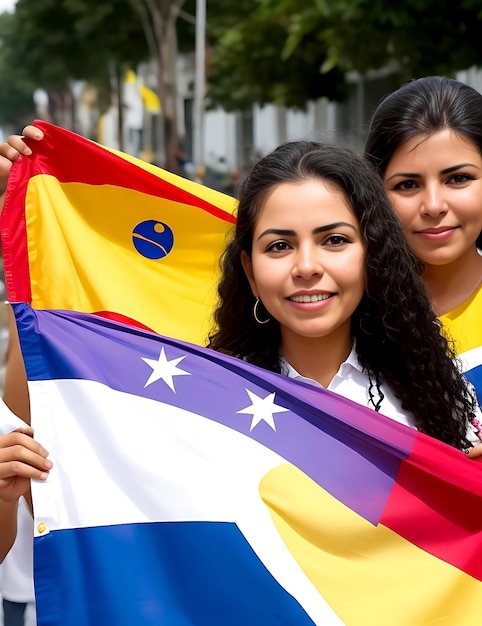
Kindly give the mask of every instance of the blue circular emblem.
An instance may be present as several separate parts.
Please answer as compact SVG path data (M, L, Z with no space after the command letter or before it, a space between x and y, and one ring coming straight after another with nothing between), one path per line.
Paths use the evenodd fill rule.
M140 223L134 228L132 237L134 246L139 253L146 258L153 260L157 260L166 256L171 252L174 242L174 236L170 227L165 223L154 220L147 220Z

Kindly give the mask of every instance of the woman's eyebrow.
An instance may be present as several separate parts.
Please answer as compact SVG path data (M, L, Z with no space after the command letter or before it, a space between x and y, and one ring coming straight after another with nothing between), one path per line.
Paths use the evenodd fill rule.
M411 178L418 179L416 178L421 178L421 174L417 173L403 172L397 172L385 179L385 182L387 182L394 178L398 177Z
M477 167L477 165L472 163L462 163L444 169L440 171L440 175L445 175L456 171L462 168L467 167ZM384 181L387 182L393 178L398 177L410 178L417 179L422 177L420 173L400 172L396 172Z
M258 241L263 237L268 235L285 236L289 236L293 237L296 236L296 232L293 230L284 229L270 228L262 232L258 237ZM337 222L315 228L312 232L313 234L317 234L335 229L343 226L353 228L351 229L356 230L355 226L349 223L341 221L343 222Z
M258 241L263 237L268 235L285 236L289 236L293 237L296 236L296 232L293 230L289 230L272 228L264 231L258 236Z
M465 167L477 167L477 165L472 163L460 163L462 164L455 165L445 169L441 171L441 174L446 174L451 173Z
M354 229L352 230L356 230L356 227L352 224L346 222L340 221L342 222L338 222L319 227L313 230L313 234L317 234L323 232L339 228L340 227L348 227Z

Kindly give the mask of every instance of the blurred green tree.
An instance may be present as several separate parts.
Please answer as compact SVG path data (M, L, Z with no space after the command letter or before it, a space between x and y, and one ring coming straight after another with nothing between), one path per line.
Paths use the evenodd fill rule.
M296 0L282 0L275 2L264 0L239 0L234 4L228 0L217 0L208 3L208 40L210 47L208 58L208 105L213 106L219 105L228 110L244 109L255 103L263 104L270 103L296 108L304 108L308 100L313 100L323 96L333 100L342 100L347 93L343 72L335 66L324 72L319 71L327 58L328 50L316 31L297 32L296 45L290 47L292 29L300 14L300 8L313 3L312 10L319 14L318 2L313 1L300 3Z
M10 12L0 13L0 124L9 132L18 132L34 115L35 109L32 95L37 83L31 77L15 60L12 54L13 16Z
M74 80L85 80L97 87L104 109L110 104L112 90L117 88L126 68L148 56L145 39L137 17L129 3L124 0L112 0L108 3L99 3L93 0L18 0L13 17L12 28L8 41L7 56L12 64L37 87L45 89L50 95L54 123L61 123L62 119L59 114L64 108L72 106L71 85Z
M105 2L88 0L18 0L13 17L6 56L36 86L45 88L54 99L60 100L69 93L72 80L83 79L96 86L106 106L112 101L111 90L118 89L127 68L134 67L141 61L151 60L157 67L158 91L162 104L163 134L166 144L166 168L176 171L175 153L178 147L177 123L175 102L176 84L175 60L178 46L178 29L183 48L194 49L194 26L177 19L184 4L191 8L195 0L112 0ZM119 106L119 128L122 124L122 102Z
M482 48L479 40L482 20L481 0L405 0L402 4L389 0L303 0L207 0L207 53L208 104L230 110L243 109L255 103L272 103L302 109L308 101L324 96L332 100L342 100L347 93L345 73L357 69L362 75L372 69L391 67L401 82L412 77L434 73L452 75L456 70L482 65ZM28 109L26 95L29 89L40 86L59 94L66 94L73 79L84 79L98 86L108 103L113 74L119 79L127 66L134 66L141 60L154 59L157 69L158 89L163 109L163 132L166 145L166 167L175 170L174 154L178 146L176 110L176 80L175 61L178 49L193 50L196 0L40 0L18 0L12 21L7 17L0 25L1 32L0 67L3 77L0 95L0 119L12 122ZM184 10L189 19L179 19Z
M220 105L230 110L247 106L255 102L272 102L292 107L303 107L307 101L322 95L337 101L345 96L344 75L353 69L365 75L369 70L389 67L397 76L399 83L416 76L431 74L453 75L456 71L482 65L482 47L480 37L482 29L482 3L478 0L407 0L397 3L390 0L241 0L233 4L229 0L217 0L208 4L209 35L212 47L209 69L209 98L212 105ZM231 13L227 12L223 5L229 5Z
M324 15L319 15L317 20L299 17L299 32L294 34L290 45L296 49L301 33L321 31L321 36L329 51L329 62L326 67L332 66L357 70L362 73L372 69L390 66L396 69L402 81L412 78L431 74L452 75L459 70L482 65L482 50L480 36L482 25L482 5L480 0L406 0L400 4L387 0L331 0L324 3ZM331 27L326 28L326 19Z

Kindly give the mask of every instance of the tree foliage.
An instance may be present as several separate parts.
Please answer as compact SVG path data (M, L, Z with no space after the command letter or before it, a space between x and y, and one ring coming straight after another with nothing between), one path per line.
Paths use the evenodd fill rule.
M24 126L26 122L32 119L34 114L34 104L32 96L36 83L18 62L12 54L13 24L14 18L12 14L6 12L0 15L0 124L5 127L9 127L12 132L17 132Z
M370 70L390 67L398 76L399 83L417 76L433 74L453 75L456 71L482 65L482 47L480 41L482 26L482 5L480 0L407 0L398 3L391 0L255 0L239 0L234 6L227 0L213 0L208 9L212 4L210 35L212 50L209 72L209 96L211 103L230 109L241 108L255 102L273 102L289 106L302 106L309 100L323 95L337 101L345 95L343 75L353 70L365 75ZM224 2L231 6L231 16L223 8Z
M416 76L431 74L451 75L458 70L482 65L482 47L479 41L482 23L482 6L480 0L406 0L399 4L391 0L303 0L207 0L208 48L208 101L211 106L221 105L228 110L243 109L255 103L270 103L301 108L310 100L325 96L333 100L341 100L346 96L345 73L354 70L364 74L370 70L389 66L397 72L400 81ZM136 65L138 61L156 56L160 59L159 78L167 98L175 97L172 54L168 53L164 42L175 32L177 38L170 52L194 50L194 23L196 0L41 0L18 0L14 17L0 22L0 34L3 44L0 50L0 67L3 77L0 93L0 119L28 109L25 93L38 86L48 89L65 89L73 79L84 79L97 85L109 85L109 68ZM183 10L189 19L182 19Z
M117 89L126 69L137 66L139 62L151 60L157 68L158 92L163 103L162 112L165 127L164 136L171 148L167 150L166 159L178 144L175 108L171 101L175 98L175 58L178 48L178 30L182 48L194 49L194 28L192 21L178 20L179 12L183 5L192 10L195 0L111 0L105 3L94 0L18 0L11 26L12 35L9 40L9 56L26 76L30 76L34 85L60 94L69 92L72 80L81 79L96 86L106 105L112 101L109 92L112 86ZM122 106L119 106L119 126L122 126Z
M220 105L229 110L245 108L255 103L263 104L273 103L289 107L303 108L308 101L324 96L334 100L342 100L346 94L344 75L336 66L323 73L319 70L327 57L327 49L314 30L301 33L294 48L288 52L288 47L293 21L298 14L293 12L300 3L293 1L289 7L283 2L269 2L265 0L241 0L234 5L227 0L219 0L208 5L208 30L210 49L208 72L208 101L212 106Z
M402 3L395 3L388 0L335 0L326 3L325 11L331 23L331 28L323 31L323 38L329 49L331 62L345 69L354 69L364 73L370 69L383 67L390 65L397 68L402 79L432 74L452 75L457 71L482 64L482 49L480 43L480 35L482 24L482 6L479 0L406 0ZM304 23L304 33L319 28L324 23L321 19L310 24Z
M72 79L85 79L95 83L105 81L111 66L126 63L134 63L147 56L147 48L141 27L130 4L124 0L111 0L107 3L89 0L18 0L15 11L15 26L17 62L36 79L44 88L64 89Z

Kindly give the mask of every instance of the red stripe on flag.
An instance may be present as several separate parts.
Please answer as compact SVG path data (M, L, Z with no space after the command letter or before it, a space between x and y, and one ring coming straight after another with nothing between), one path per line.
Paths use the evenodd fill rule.
M144 330L151 332L156 332L147 326L136 320L127 316L115 312L109 311L97 311L93 313L99 316L113 321L118 322Z
M52 173L61 182L76 182L94 185L111 185L134 190L161 198L197 207L210 213L220 219L234 224L236 220L235 216L225 212L209 202L183 189L181 184L186 180L179 176L179 187L132 163L111 152L100 145L76 134L43 121L36 120L34 124L44 132L45 136L41 142L31 142L34 153L31 175Z
M482 466L464 457L460 451L419 433L412 453L401 465L400 470L380 522L421 549L469 574L478 580L482 580L482 519L480 508L480 500L482 493ZM448 460L442 466L440 458Z
M3 209L0 216L0 224L6 291L11 302L26 302L31 303L32 297L31 293L29 263L27 243L27 234L25 214L25 200L28 183L28 179L19 168L20 163L16 162L13 166L9 175L8 185ZM26 161L26 166L30 168L30 162ZM19 161L24 160L21 156Z

